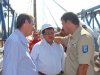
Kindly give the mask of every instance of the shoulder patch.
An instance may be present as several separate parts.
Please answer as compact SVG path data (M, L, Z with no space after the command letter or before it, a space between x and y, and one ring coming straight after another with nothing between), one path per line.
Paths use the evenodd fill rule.
M83 45L82 48L83 53L87 53L88 51L88 45Z

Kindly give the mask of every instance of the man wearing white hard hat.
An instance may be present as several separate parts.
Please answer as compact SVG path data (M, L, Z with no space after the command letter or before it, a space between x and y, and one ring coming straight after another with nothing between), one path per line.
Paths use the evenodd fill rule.
M58 44L54 42L54 29L52 25L48 24L44 24L41 29L43 37L43 40L36 44L34 46L31 53L31 57L32 57L37 66L37 68L39 75L61 75L62 71L63 73L64 67L64 50L62 46L63 45Z

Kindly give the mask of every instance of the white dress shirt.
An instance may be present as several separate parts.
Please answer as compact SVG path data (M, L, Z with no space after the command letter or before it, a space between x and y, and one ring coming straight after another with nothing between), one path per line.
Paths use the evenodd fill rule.
M36 64L37 68L37 70L47 75L55 75L59 73L61 72L59 71L63 71L64 67L64 51L63 47L59 44L53 42L53 44L51 45L47 43L45 39L43 39L43 40L36 44L34 46L32 50L31 55L33 59Z
M24 35L18 30L14 31L16 32L13 32L7 40L4 47L4 54L3 69L3 75L37 75L36 67L29 54L28 49L28 42Z

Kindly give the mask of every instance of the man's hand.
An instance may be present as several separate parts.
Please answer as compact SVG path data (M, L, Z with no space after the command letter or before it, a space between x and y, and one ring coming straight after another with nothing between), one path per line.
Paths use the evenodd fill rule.
M75 75L87 75L88 64L80 64L78 70L77 69L77 74Z
M63 37L55 37L54 40L56 43L61 44L62 43L61 38Z

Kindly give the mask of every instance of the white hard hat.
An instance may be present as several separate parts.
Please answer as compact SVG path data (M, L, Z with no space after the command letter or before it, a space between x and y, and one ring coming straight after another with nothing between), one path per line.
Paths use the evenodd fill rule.
M55 28L50 24L44 24L43 26L42 24L41 31L42 31L48 28Z

